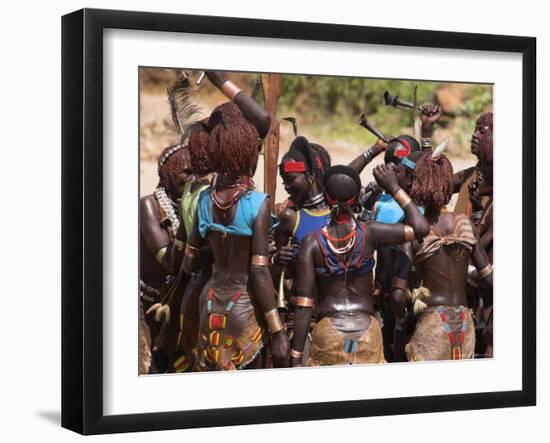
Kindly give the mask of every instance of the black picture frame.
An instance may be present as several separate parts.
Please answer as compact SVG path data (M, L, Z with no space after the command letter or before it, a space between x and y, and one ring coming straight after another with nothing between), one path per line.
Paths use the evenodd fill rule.
M93 434L324 419L524 406L536 404L536 129L536 38L524 37L308 23L155 13L85 9L63 16L62 21L62 386L62 426L83 434ZM308 40L508 52L521 54L523 71L522 124L523 241L522 286L522 390L513 391L300 404L278 405L106 416L103 412L103 346L102 342L103 186L103 30L109 28Z

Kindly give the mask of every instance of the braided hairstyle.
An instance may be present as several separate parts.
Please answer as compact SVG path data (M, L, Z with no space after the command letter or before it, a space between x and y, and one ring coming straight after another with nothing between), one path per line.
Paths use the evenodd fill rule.
M177 176L190 167L191 162L189 150L185 146L178 147L182 145L173 145L164 149L159 157L158 163L159 187L166 187L173 183Z
M203 175L210 172L215 172L234 175L254 175L258 159L259 135L257 130L253 124L247 120L234 102L226 102L216 107L208 118L202 121L191 130L188 142L191 155L192 169L199 174Z
M352 207L355 203L359 195L361 188L361 181L358 173L352 167L341 165L337 165L330 168L326 173L324 179L324 186L326 201L331 207L331 223L335 222L338 216L343 213L347 213L355 220L355 216Z
M331 158L327 150L319 144L311 143L303 136L298 136L293 141L288 151L283 156L279 168L280 176L284 179L285 173L284 166L285 162L291 161L298 162L303 162L305 167L305 173L308 180L309 187L308 192L311 192L311 188L312 182L315 182L321 192L324 190L324 173L331 167Z
M414 171L415 178L414 178L410 192L410 196L417 206L424 206L427 214L438 214L442 208L450 201L453 191L453 171L452 164L446 156L442 154L434 161L430 152L421 155L417 162Z

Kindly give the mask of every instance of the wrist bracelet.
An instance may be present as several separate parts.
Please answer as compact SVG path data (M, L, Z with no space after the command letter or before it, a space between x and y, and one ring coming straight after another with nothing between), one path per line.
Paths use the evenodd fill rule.
M280 318L277 307L264 314L267 324L269 330L272 335L278 332L284 328L284 326Z
M401 208L404 209L410 204L412 200L411 199L403 189L399 188L399 189L393 196L394 200L398 203Z
M242 90L235 85L232 81L228 80L222 85L221 89L222 93L228 97L231 101L233 101L237 94L242 91Z
M301 359L303 356L303 352L297 351L295 349L291 348L289 352L290 356L293 358L297 359Z
M484 279L490 275L493 271L493 268L491 264L490 263L478 272L480 273L478 274L480 279Z

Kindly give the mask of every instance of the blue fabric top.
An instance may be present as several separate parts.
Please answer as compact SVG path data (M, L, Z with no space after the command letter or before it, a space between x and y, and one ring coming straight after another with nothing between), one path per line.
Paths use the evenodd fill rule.
M364 224L360 223L357 229L357 237L351 255L345 265L330 248L327 242L327 238L322 234L321 229L314 230L314 235L320 247L324 257L326 267L319 267L315 268L318 273L325 275L343 275L346 271L361 274L371 272L375 265L375 260L373 256L365 256L364 251L366 243L366 236Z
M330 209L328 209L317 212L302 208L296 213L296 223L293 232L294 254L298 255L300 251L300 245L305 236L311 233L315 230L319 229L328 224L330 217Z
M263 203L268 194L256 191L249 191L238 200L236 212L234 219L230 224L226 226L214 222L212 218L212 203L210 189L200 194L197 210L199 232L202 238L206 238L210 230L218 231L237 236L252 236L254 223Z
M405 218L405 214L403 210L395 200L390 194L383 194L376 203L375 208L375 221L391 224L403 222ZM424 207L419 207L420 212L424 214Z

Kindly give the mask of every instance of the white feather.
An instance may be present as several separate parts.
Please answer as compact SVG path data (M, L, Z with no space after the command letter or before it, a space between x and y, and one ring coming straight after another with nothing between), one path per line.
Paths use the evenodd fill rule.
M436 161L440 158L441 154L445 151L449 144L449 139L447 138L435 148L432 154L432 160Z

